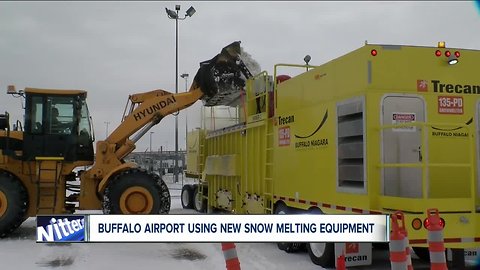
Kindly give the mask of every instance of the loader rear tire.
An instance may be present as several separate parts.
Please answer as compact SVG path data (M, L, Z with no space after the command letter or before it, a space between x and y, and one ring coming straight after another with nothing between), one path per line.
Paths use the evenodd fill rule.
M194 189L192 185L187 185L189 184L185 185L184 185L181 192L181 203L183 208L186 209L193 209L193 193Z
M26 218L25 215L28 208L28 196L25 187L14 176L9 173L4 171L0 171L0 238L5 237L21 225Z
M167 214L170 209L171 201L169 191L167 186L159 176L140 169L129 169L117 174L109 183L104 193L104 201L103 203L104 213L111 214Z

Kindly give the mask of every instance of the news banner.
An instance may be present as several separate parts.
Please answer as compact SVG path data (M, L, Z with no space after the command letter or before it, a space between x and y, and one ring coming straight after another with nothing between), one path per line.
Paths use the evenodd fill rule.
M37 216L37 242L389 242L389 215L251 215L79 215Z

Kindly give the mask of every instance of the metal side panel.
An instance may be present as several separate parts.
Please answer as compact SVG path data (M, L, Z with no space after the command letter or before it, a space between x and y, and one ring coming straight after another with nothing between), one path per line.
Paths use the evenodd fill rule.
M205 173L208 175L231 176L237 176L238 172L236 164L236 155L214 155L212 156L208 156L206 159L205 169Z
M364 157L363 152L363 148L364 146L362 140L361 142L357 142L343 143L338 145L338 158L341 159L361 159Z
M350 102L352 103L339 104L337 107L337 117L345 116L346 115L350 115L363 112L363 103L359 102Z
M362 136L363 134L363 120L361 119L358 119L354 120L344 121L338 124L338 136L339 138L353 136Z
M364 173L363 168L363 164L359 164L357 165L339 165L339 178L340 180L355 181L363 182L365 180L363 179Z

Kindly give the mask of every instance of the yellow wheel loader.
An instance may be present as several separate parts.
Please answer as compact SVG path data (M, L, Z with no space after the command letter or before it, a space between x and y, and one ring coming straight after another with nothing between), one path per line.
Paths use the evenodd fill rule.
M11 130L8 112L0 116L0 237L4 237L21 225L26 218L41 214L50 214L73 213L76 209L87 210L103 209L104 213L121 214L167 214L170 209L170 197L168 188L158 175L146 172L133 163L125 162L124 158L135 149L135 143L166 116L188 107L200 99L211 105L220 104L225 97L232 93L242 91L246 79L252 76L240 58L241 50L239 40L224 48L222 52L209 61L202 62L188 93L173 94L161 89L130 95L124 113L121 124L103 141L98 141L94 152L94 139L91 120L86 102L87 92L79 90L59 90L26 88L18 93L12 85L6 93L25 99L25 116L23 125L18 120Z

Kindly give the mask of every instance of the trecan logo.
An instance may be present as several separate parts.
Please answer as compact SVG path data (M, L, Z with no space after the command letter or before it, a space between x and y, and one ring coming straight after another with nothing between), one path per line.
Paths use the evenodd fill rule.
M428 85L427 80L417 80L417 91L420 92L428 92Z
M346 243L346 254L359 253L359 244L357 243Z
M75 215L77 216L37 216L37 242L81 242L85 241L85 216L81 215L81 216Z

